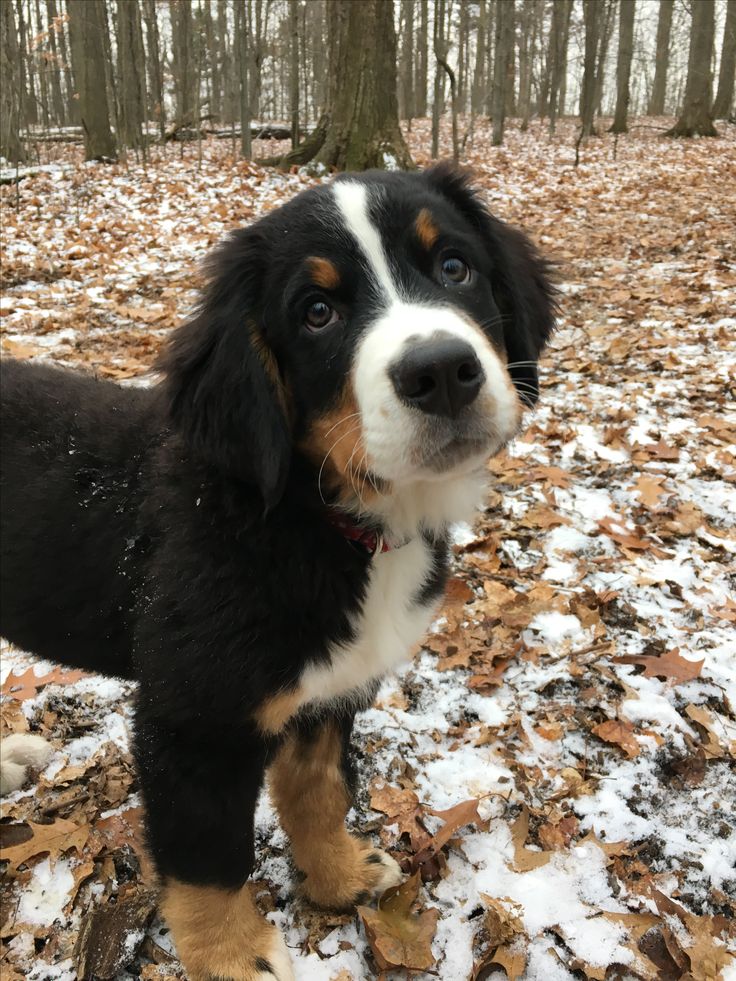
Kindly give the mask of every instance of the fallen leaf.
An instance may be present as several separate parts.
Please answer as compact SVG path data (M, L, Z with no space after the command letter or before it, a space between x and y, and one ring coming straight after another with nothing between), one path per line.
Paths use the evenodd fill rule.
M592 733L604 741L617 745L624 750L629 758L635 758L641 751L641 747L634 735L634 727L630 722L619 720L608 720L599 724L592 729Z
M32 666L21 674L10 673L0 689L0 693L17 700L23 700L35 697L40 689L50 684L72 684L83 678L93 676L88 673L78 670L66 670L59 667L44 675L37 676Z
M379 901L377 910L362 905L357 908L363 922L370 945L380 970L393 970L401 968L414 971L427 971L436 963L430 947L435 934L439 911L435 908L425 909L419 912L413 912L413 907L417 899L421 875L417 872L402 884L387 891Z
M716 730L717 724L715 716L708 710L702 706L690 704L685 709L685 714L705 730L706 738L701 746L706 758L719 758L729 755L736 758L736 747L732 744L726 748L722 743L719 735Z
M8 861L10 870L15 871L30 859L48 853L53 860L72 848L81 852L90 835L90 826L81 826L67 820L59 819L49 824L38 824L31 821L26 822L32 833L28 839L18 844L0 850L0 860Z
M643 673L645 677L657 677L671 680L675 685L687 682L699 677L704 663L704 659L699 661L690 660L681 656L677 647L659 656L643 655L622 655L613 659L620 663L642 665L645 669Z
M646 507L651 509L656 507L660 499L668 491L664 486L666 477L655 477L647 475L641 475L632 489L637 493L640 502Z
M529 822L529 812L525 805L511 828L511 837L514 848L514 866L517 872L525 872L538 868L548 863L552 856L552 852L527 849L525 845L528 834Z

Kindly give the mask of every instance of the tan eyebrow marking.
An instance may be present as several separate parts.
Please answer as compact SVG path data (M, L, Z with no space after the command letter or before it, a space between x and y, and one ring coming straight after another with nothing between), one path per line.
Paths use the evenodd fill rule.
M430 212L427 208L423 208L419 213L415 221L415 229L418 237L422 245L428 250L432 248L439 236L439 231Z
M325 289L336 289L340 283L340 275L338 270L334 264L328 259L321 257L310 257L306 260L310 268L311 275L315 284Z

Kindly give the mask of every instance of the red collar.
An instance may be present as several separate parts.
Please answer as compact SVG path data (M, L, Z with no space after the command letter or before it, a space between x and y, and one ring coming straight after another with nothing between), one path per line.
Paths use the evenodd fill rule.
M379 553L384 553L392 550L394 546L386 542L381 531L367 529L357 524L348 516L342 512L330 511L328 515L328 521L349 541L357 543L372 557Z

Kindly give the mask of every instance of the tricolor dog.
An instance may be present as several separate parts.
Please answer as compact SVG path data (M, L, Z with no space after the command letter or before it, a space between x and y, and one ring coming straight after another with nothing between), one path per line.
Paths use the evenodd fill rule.
M151 389L129 388L41 365L6 362L2 388L2 634L40 657L136 681L134 750L146 812L148 842L160 877L162 907L192 981L245 981L293 978L288 951L276 928L260 915L244 885L254 865L254 807L267 780L309 900L324 907L349 908L400 880L396 861L343 827L350 802L350 737L355 713L370 706L380 682L423 636L444 587L450 523L470 517L482 498L487 460L519 432L524 407L537 399L536 361L553 325L554 302L545 264L525 237L489 214L462 174L444 164L425 172L349 175L304 192L253 225L233 233L213 254L203 303L191 321L176 331L159 363L161 382Z

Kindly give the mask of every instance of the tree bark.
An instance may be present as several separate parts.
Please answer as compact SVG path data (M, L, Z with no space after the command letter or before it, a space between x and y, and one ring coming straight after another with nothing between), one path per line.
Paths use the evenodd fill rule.
M506 114L508 102L509 62L513 55L514 6L512 0L508 0L497 5L494 55L492 105L492 142L494 146L500 145L503 141Z
M54 0L46 0L46 8L52 63L50 69L51 100L54 120L58 126L64 125L67 116L61 83L61 60L57 43L57 30L62 26L56 23L56 13Z
M600 13L598 47L596 59L596 69L594 107L594 114L600 116L602 112L602 103L604 88L605 70L609 44L613 33L613 28L615 21L616 0L599 0L602 8L602 13Z
M711 114L712 92L712 56L715 26L714 21L714 0L697 0L692 6L692 21L688 61L688 70L683 108L677 122L666 134L674 137L709 136L718 136Z
M520 121L520 127L523 132L528 129L531 111L531 92L532 68L535 58L536 37L535 10L535 0L523 0L519 22L519 83L518 106Z
M252 64L249 60L249 45L251 40L248 29L246 4L247 0L236 0L235 7L235 37L233 59L237 59L239 106L239 114L241 129L241 153L244 158L250 159L252 152L251 132L250 123L252 115L252 92L250 72Z
M283 157L264 161L288 168L295 163L304 164L312 160L326 168L350 171L360 171L371 168L390 169L414 167L399 125L396 85L397 71L396 40L392 0L328 0L327 7L329 65L327 107L314 132L302 145Z
M732 118L734 114L733 109L734 85L736 70L736 0L728 0L722 45L718 88L712 111L713 118Z
M127 0L118 0L117 43L119 97L121 108L119 142L137 148L143 145L142 130L145 114L145 74L142 33L138 3Z
M172 66L175 84L176 124L177 129L191 126L193 122L194 104L194 80L192 10L190 0L170 0L170 7L173 55Z
M44 128L48 131L50 120L48 74L48 62L44 56L45 52L41 46L36 46L35 57L39 79L41 108ZM41 35L43 31L43 26L40 0L35 0L36 20L37 35ZM45 32L48 38L50 30Z
M166 119L163 92L163 74L161 60L157 14L155 0L144 0L143 15L146 27L146 45L148 69L149 117L158 122L161 141L165 142L166 132Z
M20 138L22 107L22 102L20 81L19 48L14 9L10 3L0 3L0 154L12 163L22 163L26 158L25 149Z
M655 72L651 96L648 108L648 115L657 116L664 114L669 60L669 50L674 0L660 0L656 42L656 51Z
M506 9L506 15L508 19L506 25L507 38L506 45L505 72L506 76L505 89L505 117L513 117L516 113L516 107L515 88L516 84L515 31L517 13L516 8L516 0L503 0L503 5Z
M487 56L487 0L479 0L478 24L476 34L476 42L475 61L471 93L470 112L474 115L481 111L484 99L484 93Z
M550 134L554 134L556 126L557 117L564 112L564 101L561 97L564 75L566 71L569 28L572 6L572 0L561 0L553 6L552 32L550 38L550 57L551 61L550 82L548 101L549 124Z
M432 112L431 149L431 155L433 159L437 159L439 152L440 122L444 107L444 76L441 70L441 60L446 59L445 24L445 12L446 4L445 0L435 0L433 28L433 50L436 60L434 75Z
M598 48L600 10L599 0L583 0L583 9L585 29L584 58L584 65L580 104L581 126L581 133L583 137L595 135L594 121L596 85L596 56Z
M415 105L413 67L414 41L414 0L402 0L401 5L402 31L399 73L399 117L411 120L415 114Z
M67 0L72 56L72 62L77 92L79 96L80 114L85 137L85 159L90 160L115 159L116 149L110 125L105 69L104 40L105 22L99 0Z
M291 145L294 149L299 143L299 37L298 10L298 0L289 0L289 18L288 22L290 54L289 88L290 102L291 134Z
M633 38L635 11L635 0L619 0L619 35L617 65L617 97L614 118L610 131L614 133L623 133L628 132L627 120L630 97L630 77L633 52Z
M418 117L425 117L427 113L428 51L428 0L419 0L420 6L420 27L417 42L417 58L415 78L415 112Z

